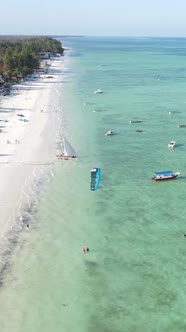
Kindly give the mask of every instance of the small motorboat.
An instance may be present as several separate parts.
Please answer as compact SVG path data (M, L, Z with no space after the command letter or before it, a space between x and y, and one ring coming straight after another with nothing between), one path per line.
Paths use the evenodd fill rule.
M144 131L141 129L137 129L136 132L140 132L140 133Z
M114 134L113 131L109 130L103 134L106 136L112 136Z
M143 121L141 120L130 120L129 123L141 123Z
M186 124L180 124L182 125L177 125L177 128L185 128L186 126Z
M174 147L176 143L176 141L171 141L168 145L169 148L174 148Z
M180 174L179 172L167 171L163 171L159 172L155 172L154 176L152 178L153 181L161 181L174 179Z
M94 91L94 94L99 94L104 92L100 89L98 89Z

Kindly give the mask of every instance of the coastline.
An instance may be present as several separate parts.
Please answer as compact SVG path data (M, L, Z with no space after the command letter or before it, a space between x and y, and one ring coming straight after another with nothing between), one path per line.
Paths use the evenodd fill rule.
M185 57L180 57L180 46L185 47L183 40L180 45L174 40L164 45L159 40L140 41L140 57L139 53L139 40L131 39L119 40L115 38L105 39L100 44L100 39L85 38L85 40L67 40L77 58L73 59L73 54L64 59L67 76L66 84L53 84L47 106L52 105L54 112L58 107L62 108L59 113L62 123L58 135L58 141L63 133L78 153L77 161L56 163L48 165L30 165L37 160L30 157L26 142L30 140L26 135L20 144L25 144L25 152L18 161L25 157L25 164L17 163L17 170L27 172L31 175L22 190L23 198L19 202L24 205L21 222L17 221L8 235L6 243L1 237L1 245L5 243L0 266L1 315L0 324L2 332L47 332L56 331L80 332L111 331L136 330L153 332L156 328L161 331L177 331L184 332L185 306L184 290L185 286L185 222L183 217L185 185L184 177L185 153L185 131L177 129L177 123L185 123L185 80L180 74L180 68L184 68ZM152 171L164 168L178 170L183 174L178 180L156 184L151 181ZM99 188L94 194L90 189L90 169L95 166L100 167L103 174ZM50 119L41 132L43 142L47 133L54 133L51 126L55 121L55 114L52 110ZM138 124L130 125L128 121L133 118L144 119L142 135L135 132ZM55 140L53 136L50 151L52 158L43 158L42 162L52 161ZM117 134L112 138L106 138L103 133L110 128ZM179 145L173 150L168 149L167 145L174 138ZM33 196L28 182L34 182L35 175L38 186L35 186ZM99 86L106 92L99 96L92 94ZM36 146L43 153L36 134L30 139L37 140ZM93 108L102 108L105 112L92 113ZM81 249L89 247L89 252L84 254ZM179 112L170 116L169 110ZM29 197L25 196L25 189L29 190ZM170 87L169 96L164 93ZM87 105L83 108L83 101L87 101ZM26 228L26 223L30 223L30 229ZM100 62L106 67L99 67ZM170 68L174 69L170 76ZM38 113L38 119L43 117ZM33 172L27 168L33 167ZM37 171L41 178L37 178Z
M33 180L37 178L43 174L48 166L53 165L57 162L56 155L56 142L59 125L59 111L57 102L54 99L56 85L61 84L62 71L64 67L63 57L58 58L52 58L49 69L50 78L45 73L36 79L13 86L13 88L10 96L4 97L0 100L0 128L3 130L0 133L0 167L1 175L0 198L1 213L0 228L0 237L5 239L8 232L14 225L18 217L21 219L21 211L23 211L26 200L28 200L28 193L32 191ZM27 122L23 121L26 118Z

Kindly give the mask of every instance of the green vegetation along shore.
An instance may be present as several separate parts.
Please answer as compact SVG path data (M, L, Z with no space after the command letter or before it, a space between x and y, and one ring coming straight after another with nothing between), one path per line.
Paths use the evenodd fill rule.
M51 56L55 56L58 54L62 55L64 50L60 41L49 37L20 37L0 36L0 75L4 81L8 81L20 77L24 78L27 75L33 73L33 71L39 68L40 64L40 59L47 58Z

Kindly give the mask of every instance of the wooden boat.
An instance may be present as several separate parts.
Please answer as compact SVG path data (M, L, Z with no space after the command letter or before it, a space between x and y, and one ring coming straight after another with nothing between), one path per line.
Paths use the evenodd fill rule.
M58 159L62 159L66 160L73 159L77 157L77 155L75 151L70 144L64 137L63 140L63 147L64 151L63 153L59 153L56 155Z

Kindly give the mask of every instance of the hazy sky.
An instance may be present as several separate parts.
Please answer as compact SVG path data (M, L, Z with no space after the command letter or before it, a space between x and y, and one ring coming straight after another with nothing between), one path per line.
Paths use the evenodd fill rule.
M181 36L186 36L186 0L1 0L0 11L0 34L46 34L69 35L73 34L77 35L100 36Z

